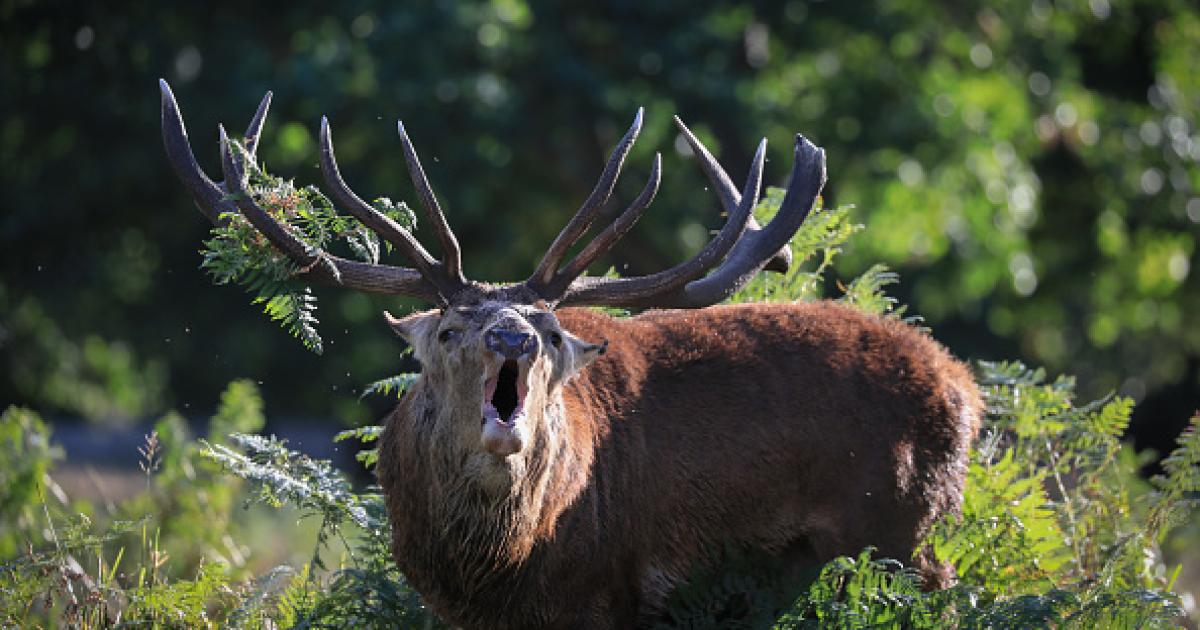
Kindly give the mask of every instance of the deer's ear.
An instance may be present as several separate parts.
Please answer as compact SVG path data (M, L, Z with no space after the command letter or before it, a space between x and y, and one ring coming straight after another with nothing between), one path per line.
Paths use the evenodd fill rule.
M609 342L605 340L598 344L589 343L572 334L566 333L563 337L571 347L570 357L565 375L568 379L587 367L600 356L606 352Z
M417 350L419 355L425 341L436 328L441 314L437 311L427 311L415 313L402 318L397 318L384 310L383 315L388 325L394 332Z
M606 353L609 343L607 339L598 344L590 344L584 343L580 350L580 354L581 368L585 367L602 355Z

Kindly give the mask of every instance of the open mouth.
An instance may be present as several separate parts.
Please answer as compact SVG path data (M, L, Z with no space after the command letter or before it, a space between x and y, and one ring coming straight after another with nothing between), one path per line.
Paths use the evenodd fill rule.
M528 390L520 364L514 360L506 360L496 375L486 380L484 387L483 422L493 421L503 426L511 425L523 416L525 400Z

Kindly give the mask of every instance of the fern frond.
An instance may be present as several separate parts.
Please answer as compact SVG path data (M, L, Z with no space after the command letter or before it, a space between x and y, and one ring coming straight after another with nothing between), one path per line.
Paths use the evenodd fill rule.
M885 264L875 264L852 281L846 288L840 301L875 315L902 318L908 306L899 304L897 299L886 294L885 287L899 283L899 274L889 270Z
M371 425L348 430L342 431L335 435L334 440L336 442L342 441L348 439L356 439L365 444L377 441L382 434L383 430L383 426ZM378 448L365 449L357 453L355 458L365 466L370 467L376 465L378 458Z
M402 397L404 393L419 377L419 373L404 373L372 382L365 386L360 398L366 398L368 395L379 394L387 396L392 395L397 398Z

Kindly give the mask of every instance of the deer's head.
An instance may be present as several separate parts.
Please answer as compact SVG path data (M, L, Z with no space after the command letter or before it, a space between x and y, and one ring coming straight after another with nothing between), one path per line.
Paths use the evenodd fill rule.
M786 271L791 261L787 243L811 209L825 181L824 152L798 134L789 188L775 217L761 228L751 214L759 193L767 140L762 139L740 192L720 164L678 118L674 119L716 192L727 219L719 233L694 257L668 270L641 277L601 278L582 274L640 219L655 195L660 181L661 155L655 156L646 186L630 206L568 262L565 255L590 227L611 195L623 163L642 127L642 110L612 154L591 195L555 239L532 275L521 283L498 285L469 281L463 274L459 245L430 186L403 124L397 125L411 178L443 252L440 260L431 256L411 233L363 201L343 180L333 152L330 124L322 118L320 137L322 171L334 202L392 244L410 261L412 267L365 263L336 256L302 242L287 225L270 216L247 192L248 172L244 162L253 159L271 97L268 92L245 133L245 151L236 151L220 129L223 182L214 182L197 166L174 96L165 82L161 82L163 137L170 162L203 213L216 225L226 213L240 214L312 279L362 291L420 297L439 307L399 319L387 316L394 330L413 346L424 373L412 392L433 425L427 433L485 477L523 465L558 427L555 413L561 405L560 387L604 352L604 340L578 338L560 327L553 310L564 305L597 305L625 307L697 308L721 302L761 270Z
M422 366L421 382L413 388L411 404L425 413L413 413L413 422L431 422L424 432L436 444L431 447L452 450L475 474L487 477L488 485L504 485L523 471L532 445L554 442L554 433L562 431L561 386L604 352L604 345L585 341L563 329L552 311L544 306L481 297L452 303L441 309L417 313L401 319L387 317L394 330L409 342Z

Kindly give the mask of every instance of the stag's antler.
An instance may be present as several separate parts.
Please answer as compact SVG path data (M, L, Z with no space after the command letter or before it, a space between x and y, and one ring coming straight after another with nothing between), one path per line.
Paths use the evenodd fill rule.
M645 189L620 216L565 265L561 264L571 246L586 232L611 195L623 163L642 127L643 111L640 107L633 123L612 154L593 192L555 239L532 276L519 285L507 287L530 293L552 305L586 304L619 306L697 308L721 302L761 270L786 271L791 260L787 243L809 213L825 182L825 153L802 136L797 135L791 180L778 213L767 226L760 228L751 215L760 187L767 140L759 144L743 190L739 193L723 168L677 116L675 121L712 184L728 217L721 231L693 258L668 270L642 277L618 278L581 277L587 267L607 251L634 225L655 197L661 178L661 155L656 154ZM188 141L186 129L169 85L161 79L163 139L170 163L204 215L215 225L223 225L227 213L239 213L312 279L367 292L413 296L444 305L465 288L488 288L466 279L462 273L461 250L433 192L402 122L398 129L410 176L444 252L441 261L434 259L409 231L361 199L343 180L335 158L330 124L322 117L320 165L333 198L362 223L398 248L416 269L354 261L329 254L302 241L288 225L280 223L254 201L247 190L249 171L245 164L253 162L272 94L266 93L245 134L244 150L234 146L220 128L223 182L213 182L198 165Z
M656 155L649 183L633 204L566 266L556 269L566 251L585 231L611 193L624 158L641 128L641 111L613 154L593 193L552 244L536 273L525 283L548 302L563 305L581 304L644 307L699 308L720 302L746 284L760 269L786 270L791 260L786 244L810 212L825 182L825 152L797 134L792 178L778 212L768 225L760 229L751 214L757 202L767 141L761 140L743 190L739 195L726 172L677 116L675 121L714 186L728 218L718 234L693 258L668 270L641 277L617 278L580 277L586 267L614 244L643 213L656 192L660 175L661 157ZM714 272L704 275L719 263Z
M413 177L444 248L446 259L442 262L434 261L408 231L358 198L341 179L334 157L327 121L322 124L322 168L338 202L367 226L395 245L414 262L418 269L360 262L333 255L302 242L289 227L277 221L254 201L247 191L248 170L244 165L254 158L271 99L270 91L264 96L246 132L244 150L238 152L220 128L223 181L218 183L209 178L199 166L194 156L180 112L172 92L165 80L160 80L162 107L162 133L169 162L203 214L215 225L224 225L226 213L241 214L277 248L291 259L302 271L316 280L366 292L411 296L442 304L468 284L462 277L459 250L423 175L406 135L401 134Z

